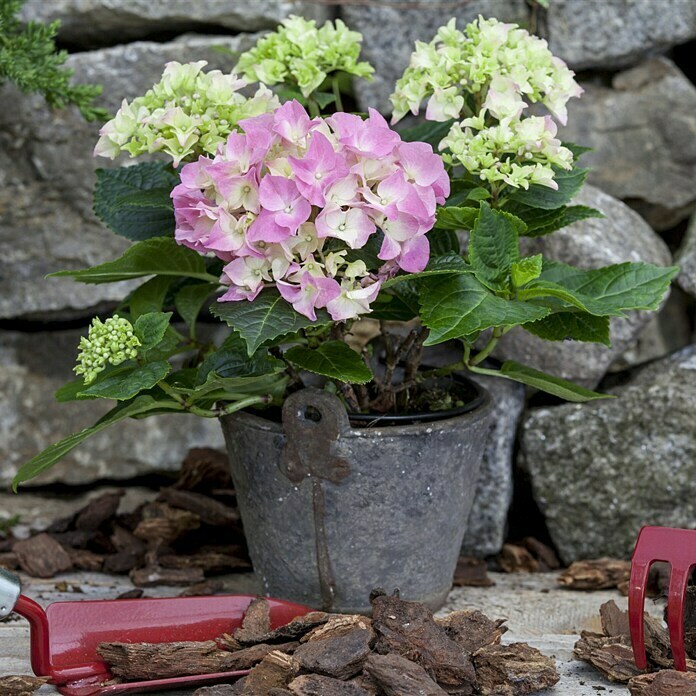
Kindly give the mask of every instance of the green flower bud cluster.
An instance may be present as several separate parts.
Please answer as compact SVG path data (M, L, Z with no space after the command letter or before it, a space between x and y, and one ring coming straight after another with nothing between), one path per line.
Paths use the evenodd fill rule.
M321 85L329 74L335 71L341 71L360 77L370 78L374 70L368 62L358 61L361 48L362 34L349 30L341 20L327 21L321 28L317 28L316 21L294 16L283 21L277 31L268 34L259 40L254 48L241 55L235 70L251 81L258 81L271 85L283 82L297 84L306 98Z
M116 116L102 127L94 154L114 159L120 152L128 152L132 158L142 154L162 151L173 157L175 167L184 159L207 154L215 154L218 147L236 127L240 120L271 111L279 106L279 101L268 88L262 84L249 99L238 91L249 84L247 80L241 79L234 74L224 74L218 70L203 72L206 61L184 64L172 61L166 65L161 81L152 87L145 95L138 97L131 102L124 100Z
M81 337L79 345L78 363L74 369L75 373L79 375L84 375L85 384L90 384L106 368L107 364L118 365L127 360L136 358L141 343L135 334L134 329L130 322L124 318L115 315L103 322L98 318L94 318L87 337Z

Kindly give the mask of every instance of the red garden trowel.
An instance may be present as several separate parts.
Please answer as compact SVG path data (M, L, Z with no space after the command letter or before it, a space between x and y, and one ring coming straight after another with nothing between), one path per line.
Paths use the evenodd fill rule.
M33 600L21 594L20 580L17 576L0 568L0 619L14 612L29 620L31 632L31 665L36 675L48 677L61 693L67 696L88 696L139 693L230 681L249 672L243 671L188 676L151 681L103 685L113 678L107 666L97 654L97 647L104 642L144 642L151 643L212 640L239 627L246 610L254 596L218 596L148 599L57 602L49 605L45 610ZM283 601L270 599L271 628L276 628L309 611L307 607Z
M629 591L629 623L635 662L639 669L646 669L647 663L644 635L644 603L650 567L655 562L670 563L671 569L667 613L671 648L676 670L683 671L687 670L684 642L684 613L687 585L692 567L696 565L696 531L673 528L653 527L648 526L641 530L633 553Z

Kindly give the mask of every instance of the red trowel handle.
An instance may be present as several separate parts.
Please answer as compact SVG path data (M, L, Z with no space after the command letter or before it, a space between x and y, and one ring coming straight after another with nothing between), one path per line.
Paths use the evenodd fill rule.
M0 568L0 619L5 617L14 611L29 621L31 633L31 662L34 673L38 676L52 676L50 663L48 621L43 608L34 601L25 596L21 595L21 585L19 577L10 572Z

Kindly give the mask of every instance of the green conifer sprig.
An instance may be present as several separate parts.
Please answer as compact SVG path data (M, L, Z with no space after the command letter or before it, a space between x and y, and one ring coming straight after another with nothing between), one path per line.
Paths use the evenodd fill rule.
M106 120L109 116L105 109L93 105L93 101L102 91L102 86L87 84L70 84L73 71L63 66L68 56L66 51L56 49L55 40L60 23L56 21L46 24L32 20L23 26L17 16L25 0L0 0L0 85L8 80L13 83L24 93L40 93L52 108L63 108L68 105L75 105L87 121Z

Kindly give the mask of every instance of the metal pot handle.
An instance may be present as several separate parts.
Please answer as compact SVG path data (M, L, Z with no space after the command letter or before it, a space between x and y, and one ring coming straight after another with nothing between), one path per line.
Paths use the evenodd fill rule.
M294 393L287 398L283 406L282 416L283 426L286 436L286 443L280 465L284 475L294 483L298 483L308 476L329 480L334 483L340 483L350 472L349 462L334 453L334 445L342 435L350 431L350 424L346 410L341 401L333 394L314 388L307 388Z
M4 618L12 613L21 593L21 585L19 577L8 571L0 568L0 619Z

